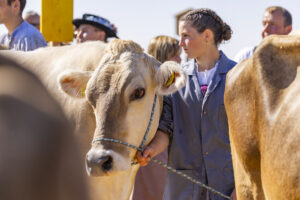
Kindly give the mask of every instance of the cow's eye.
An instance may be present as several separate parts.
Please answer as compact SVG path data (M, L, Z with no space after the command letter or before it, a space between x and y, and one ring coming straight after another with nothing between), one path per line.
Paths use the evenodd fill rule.
M133 93L130 98L131 100L135 100L140 99L143 97L144 97L145 93L145 89L143 88L137 88Z

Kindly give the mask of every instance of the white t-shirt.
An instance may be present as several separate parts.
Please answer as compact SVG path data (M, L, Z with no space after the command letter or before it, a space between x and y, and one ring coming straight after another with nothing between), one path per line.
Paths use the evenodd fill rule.
M214 75L216 70L219 63L219 60L212 69L201 71L199 72L198 70L197 73L198 81L200 86L203 85L209 85L209 84L211 81ZM196 62L195 63L195 64L197 68L195 69L198 69L198 66Z
M238 63L247 58L250 58L253 54L256 48L256 46L252 47L245 48L239 51L235 57L234 56L234 61L236 61Z

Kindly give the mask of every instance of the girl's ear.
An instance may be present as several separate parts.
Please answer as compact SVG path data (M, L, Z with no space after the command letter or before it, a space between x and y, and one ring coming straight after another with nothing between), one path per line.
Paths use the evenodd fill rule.
M206 29L203 33L204 38L206 42L207 43L211 41L214 41L214 36L213 32L209 29Z

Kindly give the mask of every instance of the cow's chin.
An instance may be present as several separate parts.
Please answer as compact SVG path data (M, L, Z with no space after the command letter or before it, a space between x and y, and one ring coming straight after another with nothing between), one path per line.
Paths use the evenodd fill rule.
M127 156L122 155L111 150L97 149L92 149L87 153L86 160L86 169L89 176L97 177L100 176L114 176L124 172L130 169L131 163L131 159Z

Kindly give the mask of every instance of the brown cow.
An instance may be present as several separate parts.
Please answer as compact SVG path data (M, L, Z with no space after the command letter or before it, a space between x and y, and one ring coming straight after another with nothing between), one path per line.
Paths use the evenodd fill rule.
M0 199L7 200L82 200L88 199L86 185L84 181L83 167L80 163L80 159L74 136L71 131L61 109L38 79L31 73L22 68L13 62L1 56L0 59Z
M225 105L228 116L230 137L235 179L237 198L242 200L263 199L274 200L281 199L293 200L300 199L300 89L300 75L298 71L300 67L300 36L269 36L259 45L252 58L245 60L230 71L227 76L225 94Z

